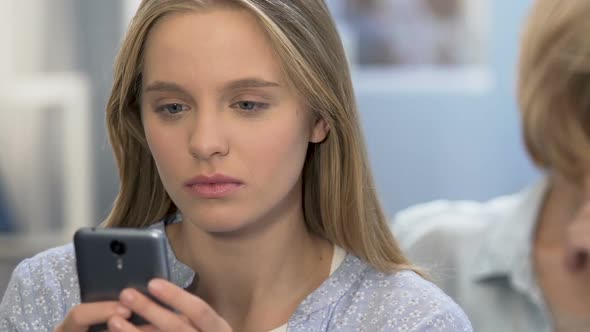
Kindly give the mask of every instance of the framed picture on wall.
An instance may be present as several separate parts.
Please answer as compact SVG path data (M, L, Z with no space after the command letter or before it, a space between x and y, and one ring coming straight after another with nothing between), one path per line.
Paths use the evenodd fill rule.
M337 24L354 75L358 90L384 90L423 91L432 89L436 91L448 90L487 89L490 83L489 73L491 4L489 0L327 0Z

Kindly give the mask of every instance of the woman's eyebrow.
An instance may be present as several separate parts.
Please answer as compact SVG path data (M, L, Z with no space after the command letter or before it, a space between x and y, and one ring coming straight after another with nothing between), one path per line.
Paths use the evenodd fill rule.
M195 100L191 94L184 88L180 85L176 83L168 81L162 81L158 80L150 83L146 85L142 92L142 95L146 94L150 92L162 92L173 93L189 102L194 104Z
M143 90L144 93L151 92L174 92L184 94L188 94L190 95L186 90L176 83L164 81L155 81L145 86Z
M242 89L255 88L277 88L282 86L278 83L257 78L245 78L232 81L226 84L222 88L222 92L230 92ZM143 90L143 94L146 94L150 92L169 92L178 94L188 99L193 100L192 95L184 88L180 85L174 82L157 80L146 85Z
M223 91L233 91L242 89L253 88L261 88L276 87L280 87L280 84L275 82L265 80L257 78L245 78L243 79L235 80L228 83L223 87Z

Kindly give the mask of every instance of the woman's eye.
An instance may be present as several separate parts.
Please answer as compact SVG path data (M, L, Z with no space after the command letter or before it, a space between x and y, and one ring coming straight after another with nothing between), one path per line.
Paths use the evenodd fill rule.
M264 109L268 107L268 104L264 103L255 102L249 101L240 101L231 105L232 108L237 108L242 111L248 112L252 112L260 109Z
M188 109L188 106L182 104L174 103L172 104L168 104L160 106L157 109L158 112L166 112L170 114L177 114L184 111Z

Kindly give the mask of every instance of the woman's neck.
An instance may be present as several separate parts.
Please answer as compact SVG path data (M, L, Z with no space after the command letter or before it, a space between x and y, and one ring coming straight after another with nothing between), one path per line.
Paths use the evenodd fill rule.
M278 221L261 223L261 227L240 234L224 235L206 233L188 221L168 226L170 241L178 259L196 271L200 279L193 292L206 301L234 327L241 331L249 330L248 326L258 330L269 330L286 322L302 300L328 277L333 253L332 246L329 242L309 233L304 223L302 213L295 211Z
M576 214L582 205L583 201L583 192L581 187L559 176L555 175L550 177L549 184L549 188L544 199L544 201L539 212L535 240L535 246L550 249L554 249L561 248L566 235L567 229Z

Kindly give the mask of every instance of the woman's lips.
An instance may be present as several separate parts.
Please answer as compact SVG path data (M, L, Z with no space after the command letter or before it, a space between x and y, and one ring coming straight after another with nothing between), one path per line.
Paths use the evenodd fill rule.
M220 198L228 196L240 189L244 185L241 181L222 174L214 174L209 176L201 175L195 177L185 183L185 188L195 195L205 198Z
M243 185L239 183L224 183L199 183L191 185L186 186L187 190L193 194L205 198L219 198L226 197L232 194L241 188Z

